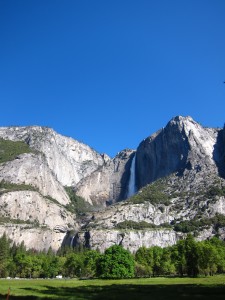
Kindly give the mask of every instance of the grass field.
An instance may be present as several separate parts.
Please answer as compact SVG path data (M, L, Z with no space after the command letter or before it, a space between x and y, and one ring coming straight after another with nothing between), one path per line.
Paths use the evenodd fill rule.
M6 300L8 288L10 287L11 291L9 300L41 300L45 299L64 300L70 300L74 299L79 300L92 300L96 299L105 300L140 300L144 299L159 300L163 299L172 300L178 299L185 300L210 299L214 300L221 299L225 299L225 276L212 276L214 277L198 278L155 278L141 279L119 280L67 280L63 279L59 280L44 280L40 279L36 280L12 280L0 279L0 299Z

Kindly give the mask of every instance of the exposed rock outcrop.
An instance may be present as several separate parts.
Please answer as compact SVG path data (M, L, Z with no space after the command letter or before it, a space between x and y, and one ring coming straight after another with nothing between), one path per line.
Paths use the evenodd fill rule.
M31 191L15 191L1 194L0 199L0 210L1 224L4 219L4 223L0 225L0 236L5 232L11 240L17 243L24 241L25 246L28 248L34 248L38 250L49 249L50 246L55 251L59 249L63 241L67 231L78 227L75 217L62 206L43 196L39 192Z
M225 129L204 128L190 117L178 117L172 118L166 127L141 142L137 150L123 150L115 158L111 159L106 155L99 154L89 147L72 139L60 135L50 128L36 126L28 127L12 127L0 128L0 138L16 141L25 141L35 152L18 155L14 160L5 162L0 164L0 183L3 179L0 191L0 215L1 219L0 234L5 231L13 241L20 242L24 239L26 247L41 249L51 247L57 250L63 242L75 245L80 243L87 247L103 251L108 247L114 244L120 244L132 251L136 251L141 246L149 247L153 245L164 246L172 245L185 234L176 232L175 225L187 221L194 220L198 222L207 218L211 220L219 214L225 216ZM67 210L72 204L63 186L72 186L78 195L84 197L97 210L106 206L105 210L81 216L79 220ZM221 226L216 229L213 223L203 225L199 231L195 233L199 239L207 238L215 234L225 236L225 230ZM136 196L124 201L127 197L129 182L131 175L130 169L135 154L136 164L132 171L138 191ZM134 229L129 221L136 222L134 226L144 226L140 229ZM7 188L7 182L13 186ZM70 235L75 231L75 236Z
M59 205L44 197L40 193L33 191L16 191L12 192L3 193L0 197L1 216L11 219L16 220L27 222L29 224L35 224L39 226L45 226L53 230L55 227L60 225L63 226L67 225L67 228L71 228L75 226L75 221L73 216L64 207Z
M220 177L225 166L224 155L224 130L208 128L204 128L190 117L174 117L167 125L167 126L142 142L139 146L136 153L136 179L139 189L150 183L154 183L158 178L163 182L153 190L165 193L168 199L167 203L157 195L155 201L150 192L149 198L143 195L143 202L127 201L121 204L115 205L102 212L96 213L90 222L86 234L80 236L90 236L89 241L90 245L96 248L103 249L105 244L116 244L120 243L121 233L117 228L118 224L128 221L132 221L137 223L146 222L145 226L152 224L159 226L163 226L163 224L178 224L183 221L210 219L214 218L218 214L225 215L225 198L223 194L225 189L225 181ZM135 249L143 245L141 240L136 235L136 241L132 240L132 236L133 230L126 229L127 236L131 239L129 246L130 250L135 251ZM219 233L203 227L199 231L199 239L211 236ZM140 237L147 232L159 232L156 230L152 230L145 229L138 231ZM139 190L139 199L141 199L142 190ZM92 236L94 236L98 242L93 241ZM172 229L171 234L177 235ZM171 238L171 244L175 240ZM148 242L144 241L147 247ZM155 244L160 245L159 241ZM99 237L96 237L100 231Z
M72 186L79 182L83 178L87 176L104 164L109 158L105 155L99 154L88 146L73 139L61 135L57 133L52 129L47 127L33 126L28 127L0 127L0 138L16 141L24 141L32 148L44 154L49 167L60 183L64 186Z
M51 247L53 251L57 251L61 247L66 233L54 231L47 228L38 227L36 228L28 225L14 224L9 223L4 225L0 225L0 237L6 232L7 237L17 244L21 244L23 242L27 249L34 249L40 251L45 250L47 251Z
M103 205L110 204L126 199L127 193L128 184L130 175L130 170L132 158L134 154L133 150L126 149L117 154L115 158L109 161L104 165L90 175L83 179L77 184L76 189L76 193L87 200L90 203L94 205Z
M30 185L35 188L44 196L49 196L56 200L61 204L65 205L71 202L63 187L57 180L53 173L49 168L46 162L45 158L41 153L37 154L29 153L18 155L17 159L5 163L0 165L0 181L4 180L11 183L18 184L23 184Z
M97 230L93 229L87 232L82 232L76 235L73 241L74 246L79 245L88 245L92 249L99 250L100 252L104 252L104 250L113 245L121 245L132 252L138 251L138 248L143 246L148 247L155 246L166 247L174 244L180 239L181 235L178 234L171 230L166 229L156 230L140 230L142 231L135 230L131 231L109 230Z
M155 134L144 140L138 147L136 156L137 172L137 184L139 188L158 179L178 172L181 176L185 170L191 170L195 169L197 172L204 169L207 172L218 172L214 159L214 148L216 144L219 130L210 128L204 128L190 117L179 117L174 118L168 123L166 127L162 129Z
M174 244L177 240L186 236L187 231L181 232L174 226L186 220L186 227L192 219L199 224L194 233L196 237L200 240L211 237L215 235L219 236L223 239L225 235L222 228L216 230L216 224L200 220L212 220L218 215L225 215L225 196L216 196L206 195L209 187L204 190L197 190L195 194L193 191L185 191L183 190L178 193L176 187L176 183L170 178L167 180L172 180L172 186L167 187L167 192L175 196L170 198L168 204L160 203L152 203L150 199L138 204L134 204L132 199L123 203L118 203L108 208L104 211L96 213L89 219L89 223L86 223L86 231L85 227L75 235L74 242L74 246L79 244L103 251L108 247L114 244L120 244L134 252L141 246L149 247L155 245L163 247ZM139 230L130 228L131 225L143 228ZM225 189L225 180L220 183ZM124 229L119 229L121 227Z

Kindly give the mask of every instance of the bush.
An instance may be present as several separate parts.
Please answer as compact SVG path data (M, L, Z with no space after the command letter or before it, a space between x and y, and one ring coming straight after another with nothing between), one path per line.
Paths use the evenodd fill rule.
M67 187L64 187L69 197L71 202L67 205L66 204L66 209L72 212L73 213L80 214L94 210L93 209L93 208L85 199L81 197L76 195L73 189L73 187L65 186Z
M170 199L169 195L165 192L164 191L165 187L163 182L161 181L163 180L159 180L155 182L146 186L135 195L128 200L130 204L131 203L136 204L147 202L145 201L149 202L154 205L159 204L169 205L170 203Z
M5 140L0 138L0 163L6 162L12 160L13 160L19 155L24 153L28 153L32 152L32 151L28 145L24 142L20 141L15 141Z
M38 189L31 185L23 184L17 184L5 181L6 180L2 180L1 182L0 180L0 195L7 192L18 191L28 190L31 191L38 191Z
M206 193L206 196L209 198L214 198L216 196L225 196L225 188L223 187L221 188L217 186L211 186Z
M216 214L214 217L210 218L203 218L199 220L195 218L196 219L182 221L174 225L174 230L178 232L188 233L196 231L199 231L204 228L209 228L207 227L213 226L216 231L218 231L219 228L224 227L225 227L225 216L221 214Z
M154 228L158 227L154 224L143 221L139 222L136 222L131 220L127 220L122 222L121 222L116 225L117 228L120 229L134 229L139 230L149 228Z

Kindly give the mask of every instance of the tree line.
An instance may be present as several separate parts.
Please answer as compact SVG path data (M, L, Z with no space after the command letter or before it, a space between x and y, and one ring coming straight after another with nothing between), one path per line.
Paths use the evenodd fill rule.
M64 277L93 278L127 278L140 277L163 276L188 276L195 277L199 275L212 275L225 272L225 242L215 237L204 241L196 241L191 234L184 239L179 241L174 245L169 247L163 248L155 246L149 248L141 247L133 254L119 245L114 245L106 249L104 253L94 250L85 249L81 247L72 248L68 247L63 247L56 253L50 249L47 251L37 251L34 249L27 250L22 242L20 245L12 244L5 234L0 239L0 277L40 278L53 278L60 274Z

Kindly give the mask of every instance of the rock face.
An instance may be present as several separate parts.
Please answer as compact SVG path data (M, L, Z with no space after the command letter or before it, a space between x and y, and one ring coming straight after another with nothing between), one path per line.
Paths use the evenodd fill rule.
M50 128L35 126L29 127L0 127L0 138L16 141L25 141L31 148L43 153L50 169L56 177L59 182L64 186L72 186L79 182L83 178L87 176L104 164L108 157L105 155L101 155L86 145L70 138L60 135Z
M131 158L135 151L126 149L120 152L115 158L111 159L105 154L102 155L96 152L88 146L70 138L60 135L50 128L35 126L29 127L4 127L0 128L0 138L16 141L24 141L33 149L37 150L44 155L45 161L48 167L61 185L66 186L74 186L78 195L82 196L91 204L104 206L108 203L113 203L125 199L127 194L127 186L129 181ZM25 182L29 181L33 184L38 184L32 179L25 178ZM41 175L44 181L48 177ZM39 160L41 164L43 158ZM34 165L32 162L30 168ZM51 185L46 184L46 187Z
M82 232L76 235L73 240L73 246L81 244L85 245L90 248L103 252L109 247L116 244L121 245L125 248L135 253L139 248L143 246L147 247L156 246L165 247L170 246L176 243L180 239L180 235L171 230L166 229L147 231L144 230L140 231L134 231L106 230L96 230L94 229L88 232Z
M45 198L37 192L33 191L15 191L5 193L0 196L1 214L2 217L7 217L13 220L18 220L22 221L27 222L27 224L39 225L50 229L58 228L59 226L63 226L71 229L74 225L74 217L66 211L66 209L53 202L47 198Z
M64 232L53 231L49 229L38 228L30 227L26 225L22 225L18 224L18 225L8 223L10 224L0 225L0 236L2 236L5 232L8 237L14 242L17 244L19 244L23 242L26 247L30 249L34 249L39 251L44 250L48 251L47 250L51 247L53 251L57 251L61 246L63 242L65 236Z
M110 160L97 170L87 177L80 181L76 187L76 193L85 199L90 203L94 205L103 205L110 204L126 199L130 173L131 162L134 155L134 151L132 150L126 149L117 154L117 155L114 159Z
M39 192L26 190L28 191L21 191L7 192L0 195L0 219L4 221L3 225L0 222L0 236L5 232L11 240L17 243L24 241L25 246L29 248L34 248L39 250L51 248L56 251L61 246L66 232L72 228L78 228L77 226L75 217L62 206L56 203L52 202L52 200L42 196Z
M33 247L35 238L39 242L38 249L46 249L51 246L55 251L63 241L67 231L73 230L77 230L78 226L76 215L72 215L66 208L70 204L70 200L64 188L64 185L76 187L80 194L85 197L87 201L98 206L104 206L108 203L120 200L126 198L126 187L129 175L129 160L132 155L133 151L127 150L121 152L112 160L106 155L100 155L88 146L71 139L58 134L50 128L35 126L30 127L5 127L0 128L0 138L13 141L24 141L34 150L33 153L26 153L18 155L14 160L5 162L0 165L0 180L8 185L10 188L0 187L0 219L3 219L2 226L0 224L0 233L5 231L13 241L19 242L24 240L26 247Z
M217 164L218 170L221 177L225 178L225 125L222 131L221 129L218 134L217 143L215 148L216 152L215 150L216 155L215 156L215 160Z
M89 147L72 139L60 135L49 128L35 126L33 127L12 127L0 128L0 137L4 139L15 141L23 141L30 145L34 151L33 153L25 153L17 156L14 160L5 162L0 165L0 181L5 182L10 188L0 188L0 233L5 231L13 241L18 242L24 241L26 246L30 248L46 249L51 246L54 250L58 249L62 243L67 231L78 227L76 215L71 213L67 210L70 200L63 186L75 184L82 178L91 173L107 161L108 157L100 155Z
M208 172L218 172L214 158L218 155L214 152L217 141L219 130L210 128L204 128L190 117L182 117L178 116L171 120L166 127L157 132L157 133L146 139L139 145L136 156L137 166L137 184L139 188L158 179L178 172L181 174L186 170L191 170L195 169L197 171L205 169Z
M213 220L219 214L225 217L225 129L204 128L190 117L178 117L172 119L164 128L142 141L136 151L127 149L119 152L115 158L111 159L106 155L102 155L96 152L88 146L72 139L58 134L50 128L36 126L28 127L0 127L0 138L15 141L25 141L34 152L19 154L13 160L0 163L0 236L4 231L15 243L23 240L28 248L45 249L52 247L55 251L63 244L75 245L80 243L90 248L103 250L114 244L120 244L132 251L136 251L141 246L149 247L153 245L164 246L172 245L186 234L178 232L175 227L185 221L194 221L201 225L195 234L201 239L217 234L224 238L225 232L223 226L216 228L212 222L204 223L204 219ZM86 213L82 218L71 212L71 201L64 187L69 185L79 195L92 205L94 213ZM128 199L130 187L130 178L137 189L137 194ZM136 165L131 163L135 157ZM135 225L136 229L131 227Z
M158 204L150 201L152 200L143 201L143 203L134 203L132 198L125 202L115 204L103 211L94 213L84 225L81 231L74 236L74 245L82 244L84 246L97 249L103 252L106 248L114 244L122 245L134 253L141 246L149 247L154 245L162 247L168 246L174 244L180 239L186 236L186 233L180 232L175 229L176 225L184 221L188 222L194 220L199 222L195 231L195 236L200 240L211 237L215 234L224 238L224 228L214 229L215 224L209 222L218 215L225 215L225 196L207 196L207 190L211 188L206 186L204 190L199 188L195 193L193 190L186 190L186 185L177 185L177 181L172 176L167 179L170 182L165 182L165 186L166 190L171 196L168 203L164 204L159 200ZM133 222L137 226L141 229L130 228L129 222ZM222 184L225 191L225 180L221 180L220 184ZM209 221L201 223L201 220L209 219ZM182 189L179 194L177 187ZM140 196L145 190L139 192Z
M25 153L18 156L17 159L5 163L0 165L0 181L4 180L11 183L18 184L23 184L30 185L37 189L44 196L49 196L56 200L61 204L65 205L71 202L69 198L61 184L59 183L54 175L49 168L45 159L42 154Z
M201 225L201 220L207 219L212 220L217 214L225 215L225 181L223 176L225 167L224 144L225 138L224 129L204 128L190 117L174 117L167 126L143 141L139 146L136 152L136 183L139 189L138 196L139 201L143 196L143 202L135 202L136 199L115 205L102 212L96 213L90 220L86 231L81 231L74 240L104 251L105 245L120 244L134 252L139 247L153 245L165 246L164 242L170 240L169 245L185 234L175 232L173 224L179 224L179 222L197 220ZM146 222L145 226L152 224L159 226L170 225L171 230L158 228L154 229L144 228L140 230L125 228L125 230L118 230L118 225L127 221L132 221L137 225ZM146 191L141 189L150 183L154 184L159 178L161 182L153 191L163 192L167 197L166 205L163 198L152 196L150 192L146 198ZM217 232L213 229L203 226L196 235L201 239L220 233L221 229Z

